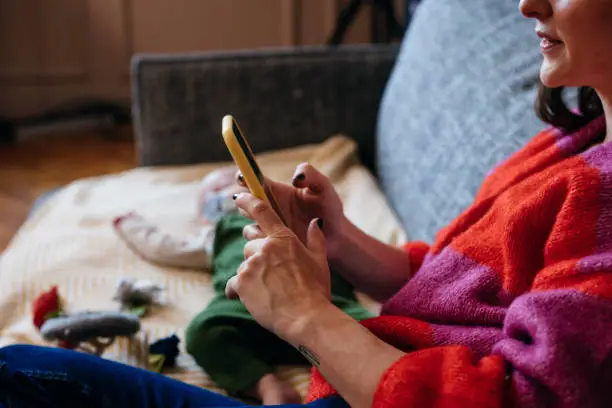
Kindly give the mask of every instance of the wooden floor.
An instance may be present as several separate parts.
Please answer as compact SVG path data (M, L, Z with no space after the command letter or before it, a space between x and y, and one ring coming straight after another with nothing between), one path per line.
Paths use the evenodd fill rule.
M5 249L11 238L26 218L30 208L36 197L48 190L64 185L75 179L117 172L135 167L134 145L130 128L123 128L112 134L97 134L92 132L84 134L42 136L10 146L0 146L0 253Z

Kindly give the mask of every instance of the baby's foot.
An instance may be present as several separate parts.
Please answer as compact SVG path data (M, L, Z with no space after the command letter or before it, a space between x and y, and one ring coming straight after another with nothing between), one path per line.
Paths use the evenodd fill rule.
M210 242L213 238L212 228L203 228L199 235L179 239L161 231L154 225L136 213L129 213L115 219L113 223L115 231L124 241L128 247L143 258L157 264L176 267L189 268L208 268L210 264L210 257L207 250L210 246Z
M268 374L260 379L256 387L258 396L264 405L298 404L302 402L301 397L297 391L289 384L283 381L273 374Z
M113 227L115 231L124 241L129 247L140 255L143 255L149 252L150 240L150 235L158 232L157 228L138 214L134 212L132 212L116 217L113 221Z

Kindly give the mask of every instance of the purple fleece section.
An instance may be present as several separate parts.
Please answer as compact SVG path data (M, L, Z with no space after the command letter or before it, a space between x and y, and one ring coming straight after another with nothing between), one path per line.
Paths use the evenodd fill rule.
M493 353L501 355L514 368L512 376L520 406L556 406L585 408L611 406L612 400L612 302L570 290L551 291L527 294L517 298L509 308L504 327L504 334L507 338L494 346Z
M473 326L463 326L441 325L431 324L434 345L439 346L462 345L471 349L477 359L484 357L491 354L492 348L496 343L504 338L502 329L497 327Z
M583 156L584 160L592 167L600 171L600 217L596 228L597 244L597 252L603 252L612 249L612 143L606 143L595 147L586 152Z
M501 326L505 316L505 310L508 300L502 288L502 284L498 275L487 267L478 264L461 254L447 247L438 255L430 258L421 267L418 273L395 295L384 304L381 314L412 317L432 323L454 324L458 325Z
M607 272L612 271L612 253L608 252L588 256L583 258L579 260L577 264L577 268L580 273L596 273Z
M563 135L557 142L557 148L567 156L575 155L581 151L605 130L605 118L602 116L590 122L588 125L581 128L574 133Z

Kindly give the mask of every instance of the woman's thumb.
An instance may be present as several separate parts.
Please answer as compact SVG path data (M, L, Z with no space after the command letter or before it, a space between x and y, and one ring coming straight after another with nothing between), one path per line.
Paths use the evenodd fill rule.
M321 218L316 218L310 221L307 233L307 248L326 259L326 245L325 236L323 232L324 223Z

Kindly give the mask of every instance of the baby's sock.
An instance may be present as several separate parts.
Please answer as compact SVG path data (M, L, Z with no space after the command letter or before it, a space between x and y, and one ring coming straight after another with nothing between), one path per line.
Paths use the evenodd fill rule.
M143 258L153 263L167 266L183 268L209 268L211 264L211 257L214 234L214 226L204 226L199 234L180 239L162 231L139 215L134 213L130 213L119 217L114 220L114 228L117 233L132 250Z

